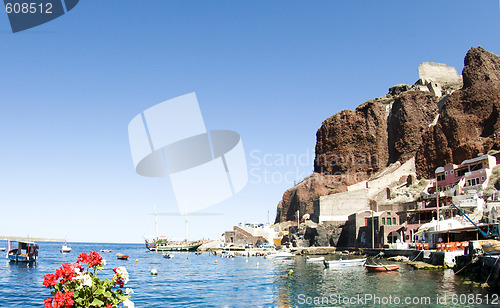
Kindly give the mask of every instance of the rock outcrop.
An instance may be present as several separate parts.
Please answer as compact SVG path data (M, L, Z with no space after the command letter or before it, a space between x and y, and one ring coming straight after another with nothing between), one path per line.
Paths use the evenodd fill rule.
M375 176L391 164L398 162L403 163L414 156L418 177L433 178L435 168L446 162L459 163L464 160L500 147L500 57L479 47L470 49L465 58L463 74L463 87L455 83L462 80L450 67L435 63L427 63L418 70L425 80L419 79L415 85L398 85L390 89L389 94L362 104L353 111L343 110L324 121L317 132L316 155L314 163L314 173L292 188L286 191L278 206L276 222L296 219L296 212L300 209L300 214L313 213L313 200L321 196L347 191L347 187ZM435 75L444 80L442 84L435 80ZM442 66L447 71L442 74L438 71Z
M434 170L445 162L452 162L458 164L464 160L476 156L480 153L487 153L490 149L498 150L500 146L500 89L500 57L479 47L469 50L464 60L463 81L463 88L451 94L443 104L437 124L425 132L422 137L423 142L416 155L416 165L418 177L430 178L434 176Z

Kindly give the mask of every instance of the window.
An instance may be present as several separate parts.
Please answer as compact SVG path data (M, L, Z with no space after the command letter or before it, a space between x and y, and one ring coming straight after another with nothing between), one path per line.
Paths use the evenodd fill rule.
M387 219L387 225L391 225L392 223L391 224L391 219L389 216Z
M480 184L480 179L478 178L480 177L476 178L476 184L480 185L478 184Z
M385 225L385 218L382 218L382 224Z
M393 225L396 225L396 218L393 218Z
M482 175L481 180L484 181L485 179L484 175L483 177Z
M448 174L448 171L445 171L445 176L449 175Z
M482 163L477 163L479 164L470 165L470 170L473 171L482 169Z
M467 169L463 169L461 170L457 170L457 176L464 176L467 171L468 173L468 170Z
M454 170L452 170L451 169L450 174L454 174Z

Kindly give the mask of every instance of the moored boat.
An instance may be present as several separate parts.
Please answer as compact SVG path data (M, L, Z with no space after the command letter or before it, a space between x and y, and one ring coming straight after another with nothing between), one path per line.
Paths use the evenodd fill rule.
M295 257L295 254L289 252L283 251L284 252L280 252L273 254L269 254L265 256L266 258L271 259L291 259Z
M6 247L0 247L0 251L5 251L6 249Z
M154 239L151 241L145 240L146 248L151 251L159 252L172 251L195 251L204 243L201 241L192 242L188 241L181 241L179 242L169 241L165 239Z
M127 260L129 256L121 253L117 253L116 255L117 259L126 260Z
M12 262L33 262L37 260L39 246L36 243L27 241L8 241L8 249L7 258Z
M107 253L112 252L112 250L106 249L101 249L100 252L104 252Z
M169 259L173 258L173 255L166 253L165 254L164 252L163 257Z
M361 266L365 264L367 259L365 258L361 258L357 259L349 259L345 260L339 259L341 260L323 261L323 262L326 268L341 268L348 267Z
M496 255L500 254L500 241L496 240L480 240L479 243L484 253L488 255Z
M305 262L323 262L325 259L325 257L314 257L314 258L307 256L305 260L307 261Z
M195 251L202 245L206 243L206 241L188 241L187 230L187 211L186 214L186 239L183 241L170 241L165 237L160 237L158 234L158 225L156 207L153 215L155 215L155 219L156 237L151 240L145 239L145 243L146 247L149 251L160 252L175 251L182 252L191 251Z
M394 264L386 265L382 265L378 264L380 265L365 265L365 267L367 270L367 272L379 272L394 271L399 269L400 267L401 266Z
M67 242L63 244L61 249L60 250L61 253L67 253L71 252L72 248L69 246Z

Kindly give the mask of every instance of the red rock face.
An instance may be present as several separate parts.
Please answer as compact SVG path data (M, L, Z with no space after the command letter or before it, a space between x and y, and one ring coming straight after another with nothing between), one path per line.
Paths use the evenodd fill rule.
M458 164L465 160L476 156L480 153L486 154L490 149L498 150L500 146L500 139L498 139L500 132L500 57L479 47L469 49L464 61L463 80L463 88L453 93L444 104L441 110L438 125L430 128L422 137L423 143L416 155L417 176L430 178L434 177L434 170L446 162L452 162Z
M354 111L348 110L344 110L325 120L320 128L317 132L316 155L314 166L315 172L333 175L361 172L368 174L378 171L386 162L388 158L387 143L387 113L386 109L387 103L380 103L376 101L368 101L361 105Z
M479 47L470 49L465 57L463 75L463 88L456 91L444 102L436 125L430 126L438 113L437 98L428 92L408 91L365 102L353 111L344 110L325 120L317 132L316 155L313 174L294 187L286 191L278 206L276 221L294 220L298 208L302 216L306 213L313 214L313 200L321 196L346 191L346 187L366 179L372 174L382 170L388 165L397 161L404 162L415 155L417 172L419 177L433 178L435 168L447 162L459 163L480 153L487 153L490 149L500 150L500 57Z
M301 215L313 212L313 201L320 196L346 191L346 187L367 179L374 173L382 170L389 164L399 160L403 162L412 157L422 142L422 132L426 130L437 114L437 99L429 92L409 91L396 96L372 100L364 103L354 110L344 110L325 120L317 133L316 156L314 166L315 172L296 186L286 191L278 206L276 222L296 219L296 212L299 208Z

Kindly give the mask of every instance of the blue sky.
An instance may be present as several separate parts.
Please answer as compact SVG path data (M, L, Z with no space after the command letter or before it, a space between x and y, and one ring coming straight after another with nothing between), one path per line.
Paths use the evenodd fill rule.
M215 237L239 222L266 222L268 210L271 222L284 191L311 171L316 131L324 119L343 109L353 109L364 101L385 94L388 88L399 83L414 83L418 78L418 65L425 61L446 63L462 71L464 55L470 47L480 46L500 55L500 13L498 1L251 1L169 1L94 0L81 2L69 13L41 26L15 34L11 33L6 14L0 14L0 104L2 112L0 123L0 234L66 238L70 241L141 242L143 235L154 234L153 207L165 213L178 210L169 180L141 177L134 172L128 142L127 125L136 114L162 101L196 91L207 129L231 129L241 134L249 166L249 184L238 195L206 210L224 215L190 218L190 238ZM183 218L163 216L159 220L161 233L177 239L184 236ZM265 154L277 160L282 155L303 155L309 159L309 164L255 165ZM258 180L265 172L275 176L275 181ZM289 181L279 181L286 174Z

